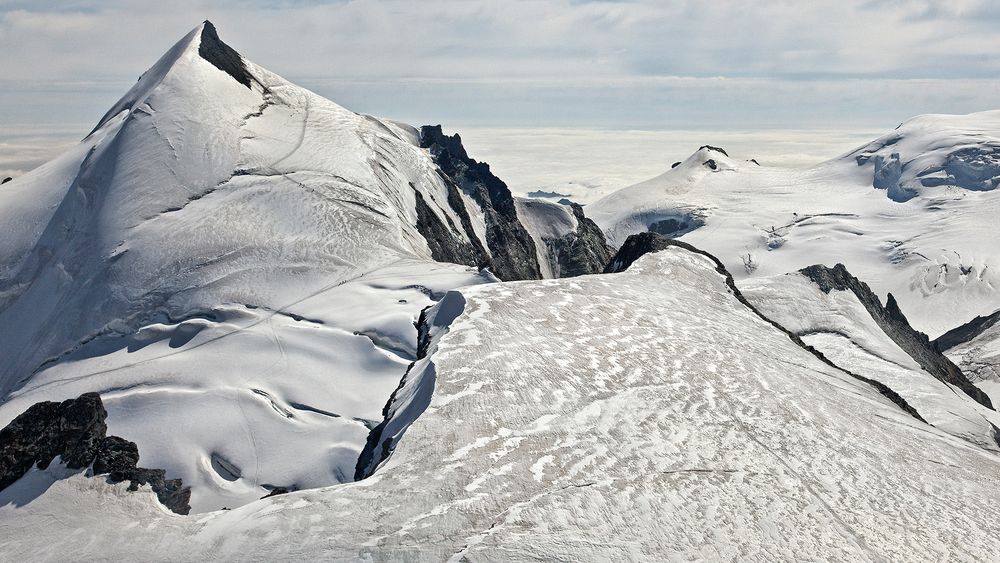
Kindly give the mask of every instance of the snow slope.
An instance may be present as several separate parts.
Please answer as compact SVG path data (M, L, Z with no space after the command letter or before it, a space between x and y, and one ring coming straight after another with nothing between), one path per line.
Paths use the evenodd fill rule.
M195 511L236 506L266 495L271 487L304 488L350 480L367 432L417 351L414 323L421 310L457 286L496 280L469 267L433 263L428 245L417 225L416 194L442 225L460 225L460 211L448 204L448 187L411 127L353 113L246 61L220 41L206 21L170 49L107 114L80 145L54 161L7 184L0 193L0 327L0 424L6 424L35 401L67 399L89 390L103 395L112 431L137 443L145 466L162 467L192 486ZM449 236L468 241L469 233L453 228Z
M979 560L1000 551L1000 457L914 419L865 384L818 360L735 298L709 259L677 247L643 257L623 274L478 286L463 290L464 310L435 342L436 387L428 408L411 426L383 468L367 481L273 497L232 510L185 518L163 511L149 495L124 495L122 488L79 476L53 482L49 473L34 471L0 495L0 519L6 530L0 548L11 559L167 560L224 559L518 560L699 559L794 560L802 559L869 561Z
M761 312L790 330L838 365L862 376L881 382L902 396L927 422L940 429L986 449L1000 452L998 429L1000 425L1000 414L978 403L957 387L936 379L887 335L854 293L848 290L833 290L825 294L817 284L798 272L769 278L750 278L741 284L740 290Z
M779 275L818 263L844 263L853 274L871 284L882 295L891 291L915 327L934 337L981 314L1000 309L1000 244L995 225L1000 208L1000 190L993 189L1000 174L1000 111L961 116L921 116L901 125L896 131L838 159L807 170L769 168L728 158L721 150L705 146L682 163L655 178L615 192L586 207L588 215L604 230L613 246L619 246L628 235L652 229L690 243L719 257L738 279ZM890 175L895 153L900 175Z

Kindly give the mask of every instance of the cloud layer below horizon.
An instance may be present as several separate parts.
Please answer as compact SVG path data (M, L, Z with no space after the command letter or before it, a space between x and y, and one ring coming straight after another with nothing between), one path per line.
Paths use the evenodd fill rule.
M565 126L658 129L733 129L895 124L914 113L961 113L998 107L1000 67L1000 4L987 0L848 0L803 2L784 0L643 1L524 0L324 1L296 0L133 2L120 0L0 0L0 38L5 58L0 79L0 125L91 123L174 42L205 18L214 21L224 39L251 60L356 110L411 121L487 126Z

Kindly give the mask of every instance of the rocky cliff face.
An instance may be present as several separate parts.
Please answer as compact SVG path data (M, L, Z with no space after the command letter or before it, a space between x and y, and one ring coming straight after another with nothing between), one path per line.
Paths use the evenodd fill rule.
M491 173L488 164L475 161L468 156L458 135L446 136L440 126L422 126L420 133L420 147L428 149L449 183L455 186L474 201L482 210L485 223L485 236L489 253L492 273L504 281L542 278L533 242L529 234L518 219L514 198L505 183ZM465 226L470 239L475 238L470 225ZM486 257L477 256L477 262Z
M136 491L140 485L149 485L163 504L178 514L187 514L190 510L190 489L183 486L179 479L167 480L163 470L137 467L139 456L136 444L116 436L107 436L106 411L98 393L86 393L75 399L59 402L38 402L16 418L0 432L0 491L15 482L34 466L44 470L57 457L71 469L80 469L91 467L94 475L106 475L110 483L130 481L129 490Z
M959 368L939 351L926 335L912 328L890 292L884 306L868 285L862 282L852 275L842 263L831 268L821 265L816 265L805 268L799 271L819 286L822 291L828 293L833 290L852 291L868 311L879 326L897 345L909 355L926 371L938 379L961 389L980 404L992 409L992 404L988 396L968 380Z
M601 273L612 257L614 251L607 243L602 230L591 220L585 216L582 206L572 202L569 206L577 222L576 230L554 240L548 242L549 251L558 267L557 277L571 277L588 274Z

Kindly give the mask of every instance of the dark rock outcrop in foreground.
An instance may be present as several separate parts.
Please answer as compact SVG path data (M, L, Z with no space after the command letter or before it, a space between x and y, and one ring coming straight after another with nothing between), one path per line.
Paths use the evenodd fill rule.
M1 180L0 181L0 185L5 184L13 180L13 178L11 177L5 177Z
M603 232L598 225L584 215L583 206L571 202L570 206L577 221L576 231L568 233L556 240L548 241L549 251L558 267L557 277L572 277L588 274L601 273L615 251L607 243Z
M715 265L716 271L725 277L725 283L736 299L757 316L782 332L797 345L827 365L869 385L912 417L926 423L925 419L901 396L885 384L865 377L837 365L826 357L823 353L807 344L798 336L777 322L766 316L748 301L738 288L732 276L724 266L714 255L683 242L666 238L655 233L646 232L630 236L605 268L605 273L612 273L624 271L643 255L663 250L669 247L677 247L708 257Z
M887 297L885 306L868 286L852 275L842 263L831 268L821 265L815 265L802 269L800 273L816 283L823 292L828 293L833 290L852 291L879 326L897 345L909 355L926 371L938 379L959 388L973 399L988 408L994 408L988 396L968 380L959 368L950 360L929 340L928 336L912 328L890 292Z
M443 260L472 265L491 264L491 271L503 281L540 279L541 275L533 240L518 218L514 199L506 184L490 172L488 164L475 161L469 157L458 134L448 136L444 134L440 125L422 127L420 133L420 147L428 149L444 175L446 183L455 186L477 203L483 209L486 226L486 243L492 256L477 256L474 262L448 259ZM456 210L464 208L456 192L455 197L449 196L451 207ZM471 224L463 225L471 241L475 239Z
M189 514L190 487L184 487L179 479L166 479L164 470L137 467L139 456L136 444L116 436L107 436L106 411L98 393L86 393L75 399L59 402L38 402L0 431L0 491L15 482L34 466L45 470L57 456L71 469L83 469L91 466L94 475L106 475L110 483L130 482L129 490L136 491L139 486L149 484L162 504L178 514Z

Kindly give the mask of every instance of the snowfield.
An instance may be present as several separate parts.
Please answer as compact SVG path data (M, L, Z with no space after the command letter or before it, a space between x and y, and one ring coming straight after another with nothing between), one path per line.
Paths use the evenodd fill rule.
M1000 553L1000 416L989 404L1000 402L1000 255L996 227L1000 193L1000 112L915 118L866 146L810 170L776 169L729 158L723 148L705 146L663 174L584 207L520 198L440 126L414 127L351 112L241 58L204 22L168 51L105 116L77 148L0 188L0 425L12 429L1 445L0 553L11 561L368 560L372 561L681 560L981 561ZM181 481L167 502L146 484L131 492L119 464L133 473ZM88 393L91 410L54 420L44 402L72 399ZM24 451L41 456L60 439L77 450L42 469ZM90 444L106 457L74 465ZM43 431L25 423L24 412L36 413Z
M840 262L883 296L891 291L915 328L935 337L974 318L1000 309L1000 255L995 218L1000 212L1000 190L983 191L1000 180L1000 155L1000 130L1000 110L964 116L921 116L901 125L896 131L843 157L806 170L771 168L732 159L713 147L702 147L686 160L657 177L613 193L586 207L587 215L602 227L612 245L617 247L631 234L655 229L713 253L739 279L779 275L818 263L830 265ZM895 201L884 175L876 171L875 157L889 158L897 154L903 174L891 184L912 194L903 201ZM973 186L965 179L975 167L978 176L996 179ZM932 171L941 168L955 171L950 177Z
M700 559L799 560L804 553L823 560L975 560L1000 550L1000 466L996 455L914 419L863 383L821 362L736 300L708 258L674 247L642 259L624 273L564 280L485 285L464 290L465 309L437 342L435 395L383 468L365 482L297 492L192 519L166 513L150 495L124 495L120 487L79 476L50 483L51 475L36 471L3 493L0 515L7 531L1 547L10 558L57 559L68 553L83 559L185 560L211 558L266 560L295 558L456 560L567 559ZM18 508L15 496L39 496ZM71 505L75 517L54 519Z

